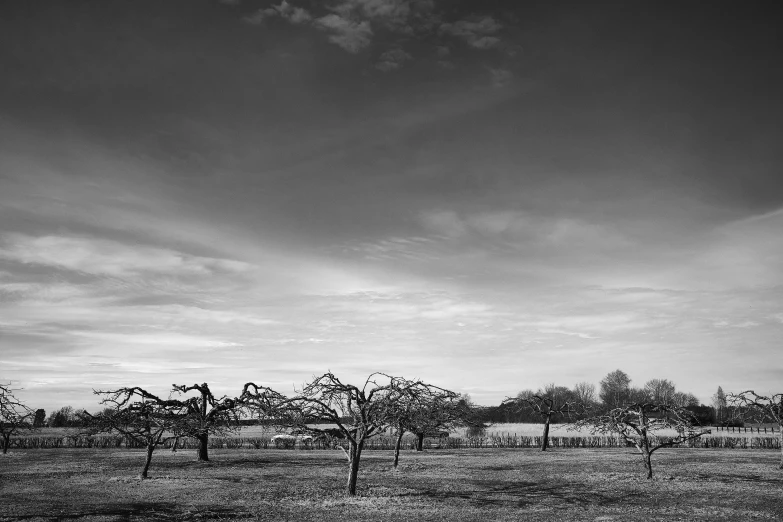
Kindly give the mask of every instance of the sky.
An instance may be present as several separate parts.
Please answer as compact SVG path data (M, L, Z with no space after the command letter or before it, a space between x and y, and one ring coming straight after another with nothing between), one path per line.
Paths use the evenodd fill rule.
M707 404L715 390L781 392L783 320L783 78L780 18L768 3L591 2L424 0L154 0L6 1L0 7L0 381L12 383L30 407L98 409L95 391L135 385L165 395L173 384L207 383L219 394L236 395L248 380L291 394L314 376L331 371L346 382L359 382L375 371L428 381L490 406L525 389L598 381L619 367L639 386L651 378L668 378Z

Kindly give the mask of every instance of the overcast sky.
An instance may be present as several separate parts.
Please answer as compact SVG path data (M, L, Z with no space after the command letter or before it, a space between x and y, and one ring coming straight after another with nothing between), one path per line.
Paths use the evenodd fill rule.
M350 382L377 371L421 379L470 395L479 404L495 404L525 388L593 381L620 367L640 386L650 378L667 378L707 403L717 388L779 392L783 373L783 95L781 24L768 3L596 2L523 2L431 0L219 1L5 0L0 12L0 382L12 381L30 407L97 407L92 390L135 384L165 395L171 385L209 382L218 393L236 394L249 379L286 393L327 369Z

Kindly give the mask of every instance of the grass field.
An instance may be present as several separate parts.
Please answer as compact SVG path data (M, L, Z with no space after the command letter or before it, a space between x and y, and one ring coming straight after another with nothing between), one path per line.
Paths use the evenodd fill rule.
M486 435L537 436L543 435L544 424L518 423L503 423L490 426L486 431ZM711 434L705 436L712 437L723 437L727 436L738 437L742 436L753 437L779 437L779 430L766 432L750 431L736 431L732 432L720 431L714 427L705 427L704 429L711 430ZM550 429L550 436L585 436L590 435L590 429L570 430L566 424L551 424ZM278 432L269 427L257 426L249 426L241 428L241 436L265 436L270 437ZM466 427L450 430L450 437L465 437ZM658 433L667 436L676 436L676 430L663 430ZM412 438L412 433L407 435Z
M143 450L80 450L68 449L17 451L0 458L0 520L63 520L100 521L139 520L311 520L320 522L354 520L370 521L431 520L534 520L538 522L581 520L783 520L783 471L777 469L779 452L764 450L713 450L680 448L660 451L652 459L656 477L646 481L640 457L631 449L574 449L543 452L532 449L445 450L402 453L399 471L391 470L391 452L375 451L363 454L358 497L348 499L342 495L346 474L345 458L340 451L214 450L209 463L197 463L194 451L156 452L148 481L135 479L144 460Z

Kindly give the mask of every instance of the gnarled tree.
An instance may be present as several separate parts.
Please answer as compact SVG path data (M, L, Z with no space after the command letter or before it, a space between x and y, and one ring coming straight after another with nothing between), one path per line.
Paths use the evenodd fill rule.
M177 409L165 407L161 399L138 387L126 387L115 390L93 392L104 397L100 403L105 406L103 411L95 415L88 415L88 432L93 433L120 433L127 438L145 446L146 450L146 460L138 478L146 480L155 448L169 440L178 437L182 417Z
M553 383L548 385L542 390L535 392L526 391L519 393L517 397L508 399L504 402L515 404L519 409L534 413L544 419L544 427L541 450L546 451L549 444L549 433L552 420L566 419L571 420L577 415L585 412L590 405L582 402L577 394L565 387L556 385Z
M315 434L323 434L335 429L339 430L347 447L343 448L348 458L349 468L346 490L347 495L355 496L361 456L367 440L384 432L388 426L399 401L403 400L408 390L421 384L381 373L373 373L359 386L344 383L332 373L328 372L305 385L299 394L284 405L288 417L287 424ZM319 428L317 424L328 424L329 427Z
M742 419L760 423L771 422L777 423L780 435L781 457L779 468L783 470L783 393L767 395L761 395L752 390L748 390L738 393L730 393L725 397L725 401L729 408L733 410L734 416Z
M209 461L208 448L209 436L213 434L224 434L238 429L241 409L246 405L246 393L249 387L257 388L253 383L249 383L244 386L242 394L237 397L215 397L207 383L188 386L174 384L172 392L180 394L185 394L196 391L196 395L183 399L168 399L160 403L178 415L178 430L180 434L194 438L198 441L198 461Z
M570 429L590 428L592 432L605 434L616 433L627 443L635 446L641 455L647 472L647 478L652 480L653 474L651 460L652 454L661 448L674 446L699 437L708 432L697 429L692 412L678 405L652 402L634 402L610 410L603 414L578 421L571 425ZM673 430L678 434L671 437L662 437L657 434L663 430Z
M215 397L207 383L190 385L173 385L172 393L185 394L195 391L196 395L182 399L172 398L164 399L141 388L134 388L136 394L140 399L151 402L163 410L176 422L175 435L195 438L198 442L198 461L209 461L208 450L209 436L233 431L239 428L239 418L245 408L253 407L257 411L269 410L267 405L280 403L283 396L271 389L251 383L245 384L240 395L236 397Z
M2 453L6 454L9 448L11 436L23 430L33 430L34 411L21 402L18 398L16 398L13 392L18 390L12 389L10 384L0 384L0 437L2 437Z
M396 436L393 466L398 467L400 449L403 436L407 432L413 433L416 437L416 451L422 451L424 438L428 436L442 437L446 430L464 426L483 425L468 398L451 391L432 385L417 382L405 387L403 393L395 406L389 410L390 414L389 424L396 430Z

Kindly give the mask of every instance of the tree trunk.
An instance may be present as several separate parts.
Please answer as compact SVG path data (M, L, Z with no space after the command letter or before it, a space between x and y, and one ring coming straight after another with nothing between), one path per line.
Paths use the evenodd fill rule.
M10 444L10 433L8 434L4 434L3 437L3 445L2 454L7 454Z
M551 415L547 415L544 430L542 444L542 451L546 451L548 447L549 437L550 424L551 420Z
M153 453L155 448L154 442L148 444L147 448L147 452L146 461L143 469L140 475L139 479L146 479L148 476L148 471L152 458Z
M199 443L198 454L198 461L209 461L208 452L208 433L204 433L200 434L196 437Z
M645 467L647 471L647 479L653 479L653 474L651 462L651 453L649 449L649 444L647 440L644 440L640 449L641 451Z
M404 434L404 430L399 430L397 438L395 445L394 456L394 460L393 467L396 469L398 466L398 462L401 444L402 439Z
M350 444L350 451L349 474L347 485L347 490L346 492L348 496L356 496L356 490L361 453L363 448L364 441L363 440L356 444L352 442Z
M780 436L781 457L781 460L779 468L783 470L783 423L780 423L779 426L780 432L779 430Z
M423 451L423 443L425 435L424 433L418 433L417 436L416 451L420 451L419 452Z
M172 453L177 451L178 441L179 443L179 437L175 437L174 441L172 445L171 451Z

